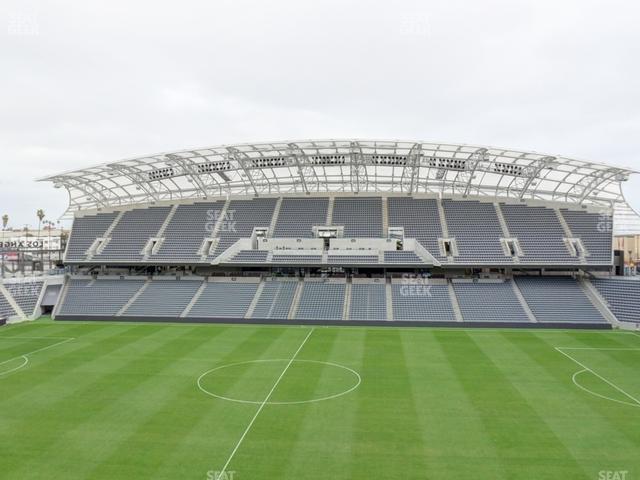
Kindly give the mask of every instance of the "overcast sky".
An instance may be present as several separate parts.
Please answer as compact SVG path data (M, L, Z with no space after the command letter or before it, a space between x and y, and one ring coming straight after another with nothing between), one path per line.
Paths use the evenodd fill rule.
M2 0L0 7L0 147L2 166L0 181L0 214L9 213L11 226L36 225L35 209L44 208L49 218L56 220L66 208L66 193L33 180L45 175L137 155L229 143L312 138L357 138L445 141L516 148L640 168L640 4L632 1L462 1L225 1L56 1ZM640 178L627 187L629 201L640 210Z

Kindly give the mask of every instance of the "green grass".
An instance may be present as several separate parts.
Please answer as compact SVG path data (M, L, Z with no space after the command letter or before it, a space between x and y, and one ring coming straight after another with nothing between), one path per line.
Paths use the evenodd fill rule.
M238 444L228 468L234 479L598 479L601 471L628 471L627 479L640 478L640 408L624 393L640 399L640 337L630 333L581 331L342 328L314 328L290 327L39 322L0 328L0 479L208 479L223 467ZM617 386L620 391L588 371L577 376L577 381L594 395L573 384L572 376L583 368L554 347L571 347L562 351ZM209 396L198 389L197 380L205 371L239 362L202 377L202 387L216 394L254 403L240 403ZM340 365L356 371L362 382L349 393L328 401L277 405L270 402L298 402L341 394L358 384L358 376ZM288 362L300 347L295 362Z

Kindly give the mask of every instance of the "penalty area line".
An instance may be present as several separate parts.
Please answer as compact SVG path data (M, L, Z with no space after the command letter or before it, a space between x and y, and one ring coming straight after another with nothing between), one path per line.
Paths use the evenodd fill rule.
M24 354L13 357L0 363L0 365L3 365L17 359L24 358L28 360L28 356L37 353L44 351L49 349L69 342L75 340L75 338L68 338L62 341L40 348Z
M576 359L572 356L562 350L562 347L555 347L556 350L565 356L584 369L597 377L631 400L640 407L640 400L631 395L624 390L613 383ZM574 379L576 374L582 372L577 372L574 375Z
M243 433L222 469L218 474L218 478L223 478L229 465L258 417L264 408L279 384L291 365L295 360L298 355L315 329L311 329L296 351L290 359L271 389L265 398L261 403L259 407Z

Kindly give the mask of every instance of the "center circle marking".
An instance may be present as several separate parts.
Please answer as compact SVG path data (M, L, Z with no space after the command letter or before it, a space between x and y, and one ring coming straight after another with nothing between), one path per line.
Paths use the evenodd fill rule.
M350 393L359 387L362 381L360 374L354 370L350 368L336 363L312 360L293 360L292 364L297 363L309 363L332 366L349 372L354 378L355 382L352 386L345 390L335 394L313 399L293 401L266 401L264 405L292 405L321 402L341 397ZM203 380L209 375L217 371L237 366L257 363L280 362L285 362L289 363L291 359L266 359L262 360L253 360L228 364L211 369L201 374L197 381L198 388L204 393L210 396L220 399L236 403L261 405L263 401L248 400L229 397L212 392L203 386Z

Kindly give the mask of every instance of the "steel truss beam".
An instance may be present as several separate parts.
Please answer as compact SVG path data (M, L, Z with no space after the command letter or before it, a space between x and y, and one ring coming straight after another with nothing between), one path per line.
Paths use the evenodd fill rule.
M366 191L411 194L424 193L474 195L490 197L560 201L577 204L610 206L625 201L620 186L635 171L602 164L536 153L471 145L415 142L351 140L311 140L307 141L233 145L173 152L119 161L42 178L69 192L69 212L163 201L234 195L352 192Z

